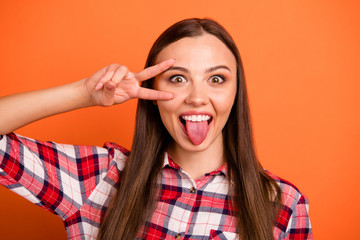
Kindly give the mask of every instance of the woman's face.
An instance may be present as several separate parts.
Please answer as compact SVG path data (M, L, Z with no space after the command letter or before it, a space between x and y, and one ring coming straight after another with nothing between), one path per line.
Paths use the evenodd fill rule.
M162 121L169 133L175 141L176 146L187 151L203 151L211 147L222 147L222 129L226 123L232 107L236 93L237 83L236 60L234 56L224 43L214 36L209 34L203 34L202 36L196 37L189 37L181 39L169 45L160 52L156 59L156 63L172 58L176 58L176 64L155 78L154 85L155 89L171 92L174 94L174 99L167 101L156 101L158 106Z

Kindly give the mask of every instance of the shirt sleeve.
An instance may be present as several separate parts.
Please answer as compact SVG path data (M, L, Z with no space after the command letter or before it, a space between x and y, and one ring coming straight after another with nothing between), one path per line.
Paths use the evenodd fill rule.
M32 202L58 215L63 219L65 219L70 216L80 208L89 196L98 183L106 174L113 157L111 151L105 148L90 146L82 146L59 144L52 142L44 142L35 140L12 133L0 136L0 184L22 196Z
M289 195L283 194L283 200L284 204L281 209L275 229L275 237L277 234L279 237L275 239L284 240L312 240L313 238L312 230L309 215L309 207L308 200L305 195L301 194L297 189L292 189L295 194Z
M309 206L307 198L303 195L302 194L299 200L296 205L295 209L292 211L285 234L284 233L285 237L284 239L295 239L293 240L313 239L312 230L309 216L308 212L309 208Z

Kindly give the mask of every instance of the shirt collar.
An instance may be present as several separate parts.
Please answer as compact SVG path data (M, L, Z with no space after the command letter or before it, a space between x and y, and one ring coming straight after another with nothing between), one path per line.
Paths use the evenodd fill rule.
M176 170L180 170L181 168L180 166L173 161L170 155L166 152L165 152L163 168L168 167L172 168ZM225 163L217 169L209 173L206 173L205 176L221 174L227 175L227 164Z

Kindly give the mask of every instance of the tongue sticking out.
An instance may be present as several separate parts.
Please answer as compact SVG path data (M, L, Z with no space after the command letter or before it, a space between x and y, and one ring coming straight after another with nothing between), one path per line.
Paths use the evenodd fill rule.
M208 122L206 121L195 122L191 121L186 121L186 130L187 134L191 141L194 145L198 145L202 143L205 139L208 131L209 130L208 126Z

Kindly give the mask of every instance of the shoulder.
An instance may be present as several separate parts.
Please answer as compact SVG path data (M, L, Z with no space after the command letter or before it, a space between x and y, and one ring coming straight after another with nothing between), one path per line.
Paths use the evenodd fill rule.
M268 171L266 171L269 176L279 185L282 193L281 199L282 203L280 207L274 231L275 239L312 239L312 233L308 210L308 199L295 185L288 181L284 179L279 177Z
M118 151L125 155L125 156L129 156L130 152L129 150L115 143L110 142L106 142L104 145L104 148L108 149L109 153L110 153L114 154L117 150Z
M282 200L283 204L290 207L297 203L302 197L306 198L304 194L300 191L298 187L297 187L292 183L268 171L265 172L279 185L282 193Z
M104 145L104 148L108 150L109 157L115 162L116 166L116 168L120 171L122 171L125 166L125 164L130 154L130 151L127 149L115 143L110 142L106 142Z

